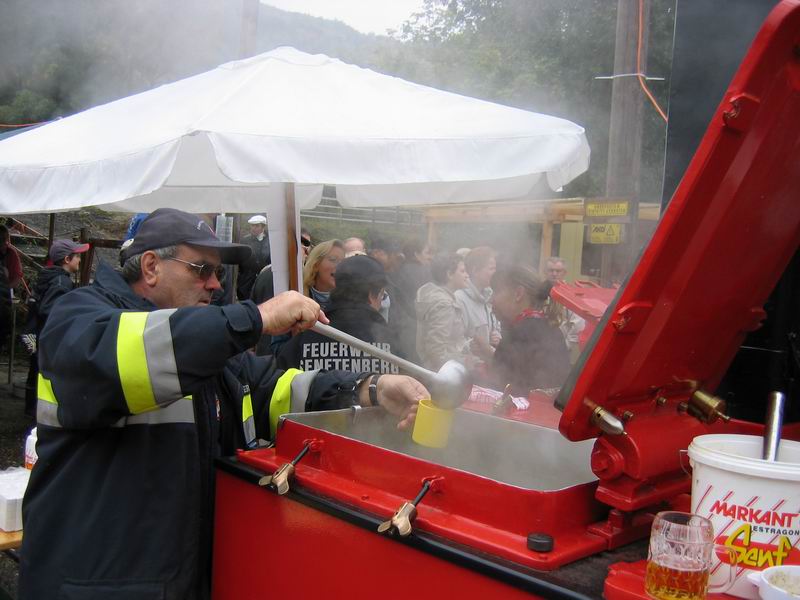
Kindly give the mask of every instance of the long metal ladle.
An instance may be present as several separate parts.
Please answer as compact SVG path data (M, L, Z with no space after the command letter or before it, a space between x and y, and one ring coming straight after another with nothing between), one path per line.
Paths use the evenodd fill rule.
M781 437L781 430L783 418L785 398L784 394L778 391L770 392L766 416L762 456L762 460L773 461L777 461L778 457Z
M396 356L369 343L341 331L329 325L318 322L310 329L316 332L337 341L348 345L370 355L395 365L424 384L431 393L431 401L442 409L453 409L459 406L468 398L472 388L472 379L465 366L454 360L449 360L435 373L414 363Z

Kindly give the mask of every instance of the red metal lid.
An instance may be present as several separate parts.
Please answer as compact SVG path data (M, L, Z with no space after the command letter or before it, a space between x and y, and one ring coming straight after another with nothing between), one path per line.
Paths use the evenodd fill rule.
M556 403L564 412L558 428L570 440L588 439L600 433L589 420L596 405L620 416L625 410L658 412L656 398L685 399L695 388L714 391L747 332L757 328L764 316L763 305L800 243L800 0L785 0L769 15L730 86L653 237L632 274L609 309L582 359L582 364L562 390Z

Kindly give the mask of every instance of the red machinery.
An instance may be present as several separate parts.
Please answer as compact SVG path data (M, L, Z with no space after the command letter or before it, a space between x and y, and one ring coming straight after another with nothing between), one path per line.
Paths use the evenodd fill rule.
M644 598L641 564L652 513L669 506L686 508L690 481L680 457L693 437L714 431L759 433L760 425L723 419L724 404L712 394L746 333L760 325L764 303L800 243L800 58L800 1L785 0L772 11L724 98L686 174L632 276L618 294L557 399L560 432L529 423L465 410L457 411L448 448L436 451L416 446L377 408L285 416L274 447L246 452L218 463L213 593L216 600L272 597L433 598L601 597ZM800 439L800 426L786 426L783 437Z

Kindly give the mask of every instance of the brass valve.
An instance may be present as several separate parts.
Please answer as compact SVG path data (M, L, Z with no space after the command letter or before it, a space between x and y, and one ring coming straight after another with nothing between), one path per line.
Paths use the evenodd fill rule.
M726 405L725 400L698 389L692 395L686 407L687 412L702 422L708 424L714 423L717 419L721 419L726 422L730 421L730 417L725 413Z

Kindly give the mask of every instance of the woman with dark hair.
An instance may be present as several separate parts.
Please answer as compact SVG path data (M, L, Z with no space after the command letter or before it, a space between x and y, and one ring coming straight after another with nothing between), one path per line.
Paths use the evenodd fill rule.
M531 389L543 389L561 387L570 369L569 355L557 317L545 308L549 289L530 268L521 265L497 269L491 281L493 290L492 303L494 312L502 324L503 337L496 349L489 373L490 386L502 391L508 383L512 385L512 394L526 397Z
M393 338L386 322L378 312L387 282L385 271L379 262L367 256L356 255L344 260L338 267L335 274L336 284L330 295L330 305L326 313L333 327L389 352L397 353L393 345ZM348 370L355 372L397 373L396 367L313 331L305 331L295 336L282 347L277 359L280 368L300 368L306 371L317 369L329 369Z
M433 280L418 289L416 299L417 329L417 352L423 365L436 372L447 360L454 359L471 367L475 360L469 352L469 341L466 337L465 326L462 309L455 300L454 292L465 287L469 280L463 261L457 254L444 254L435 256L431 264L431 273Z

